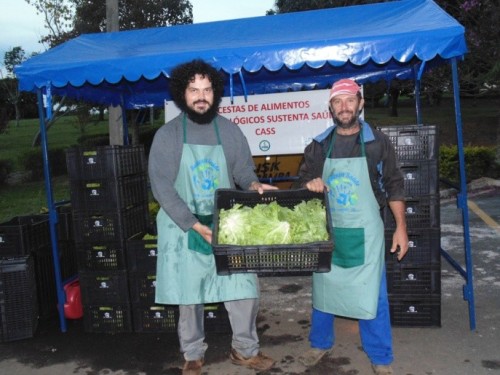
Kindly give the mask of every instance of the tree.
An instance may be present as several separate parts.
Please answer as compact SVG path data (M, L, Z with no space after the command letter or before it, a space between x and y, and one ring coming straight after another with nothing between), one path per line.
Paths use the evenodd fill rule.
M44 27L48 30L48 34L41 37L40 43L53 47L79 35L85 33L106 32L106 5L104 0L24 0L29 4L35 7L37 13L44 16L45 23ZM192 6L189 0L119 0L120 30L126 30L142 28L192 23L193 19L192 12Z
M74 15L74 11L68 0L24 0L30 5L34 6L38 14L43 15L44 19L44 26L48 31L48 35L42 36L39 42L51 48L64 42L75 36L72 27Z
M15 115L16 127L20 126L19 125L20 119L20 111L19 106L20 96L20 92L18 88L18 83L14 76L14 67L20 64L26 60L25 51L21 47L17 46L11 50L6 52L4 56L4 65L7 72L7 77L1 80L3 90L7 93L7 102L14 107Z
M189 24L193 22L192 9L191 3L187 0L119 0L119 26L120 30L126 30L182 24ZM75 8L74 29L78 34L87 33L102 32L106 32L106 6L105 1L99 0L70 0L73 4Z
M496 1L464 0L438 0L439 5L454 17L464 26L469 53L465 55L465 60L459 65L460 73L460 85L463 94L476 97L493 93L498 94L500 87L500 31L497 25L500 17L500 3Z
M26 60L26 54L24 50L19 46L15 47L10 51L7 51L4 56L4 65L8 75L8 77L13 77L14 75L14 68L15 66L20 64L24 61Z

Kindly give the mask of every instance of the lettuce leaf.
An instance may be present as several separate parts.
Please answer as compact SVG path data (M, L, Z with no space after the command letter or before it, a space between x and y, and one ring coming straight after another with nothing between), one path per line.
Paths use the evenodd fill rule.
M268 204L258 204L253 207L236 204L231 209L221 209L219 213L219 223L218 244L244 245L270 245L297 244L329 240L328 236L325 207L319 198L307 201L303 201L291 208L281 206L275 201Z

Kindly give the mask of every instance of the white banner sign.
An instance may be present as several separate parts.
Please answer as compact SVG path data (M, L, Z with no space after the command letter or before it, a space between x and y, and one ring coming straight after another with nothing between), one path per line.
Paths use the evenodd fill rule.
M223 98L219 110L219 114L229 119L239 126L247 138L253 155L278 155L303 153L304 149L311 141L316 136L332 125L331 115L328 109L328 98L329 90L313 90L307 91L257 95L248 96L246 103L244 96L234 97L233 104L228 97ZM181 113L172 101L167 101L165 105L165 117L166 123Z

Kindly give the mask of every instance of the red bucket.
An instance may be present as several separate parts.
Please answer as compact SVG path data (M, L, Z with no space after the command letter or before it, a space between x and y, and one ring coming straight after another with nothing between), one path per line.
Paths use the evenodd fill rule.
M67 319L79 319L83 317L83 310L81 298L81 293L79 279L65 285L64 289L66 297L66 302L64 305L64 314Z

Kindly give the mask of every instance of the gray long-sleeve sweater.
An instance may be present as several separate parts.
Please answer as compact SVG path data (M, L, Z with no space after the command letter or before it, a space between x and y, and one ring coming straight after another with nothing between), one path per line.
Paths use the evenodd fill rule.
M160 128L155 134L149 155L148 170L153 195L163 209L180 228L185 231L189 230L197 221L186 204L180 197L174 188L174 184L179 170L183 144L183 113ZM246 190L250 187L251 183L258 180L249 146L244 135L238 126L220 115L216 119L227 165L228 173L231 180L231 188L239 187ZM213 124L202 125L194 123L186 117L187 143L205 145L217 145L217 140Z

